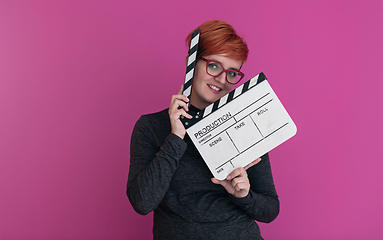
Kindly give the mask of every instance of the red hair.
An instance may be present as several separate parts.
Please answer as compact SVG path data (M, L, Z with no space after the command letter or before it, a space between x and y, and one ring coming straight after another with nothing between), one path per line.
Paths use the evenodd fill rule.
M212 20L205 22L198 27L201 31L198 49L197 54L197 58L217 54L228 54L228 57L234 59L244 62L247 60L249 50L246 43L237 33L233 27L229 24L223 21L219 20ZM186 39L186 42L190 48L191 37L194 30L190 32Z

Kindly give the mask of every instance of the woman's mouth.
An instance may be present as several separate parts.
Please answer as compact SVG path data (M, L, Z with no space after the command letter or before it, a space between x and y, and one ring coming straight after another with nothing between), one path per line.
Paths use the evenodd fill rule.
M213 85L207 84L209 87L210 88L214 90L219 92L220 91L223 89L219 88L218 87Z

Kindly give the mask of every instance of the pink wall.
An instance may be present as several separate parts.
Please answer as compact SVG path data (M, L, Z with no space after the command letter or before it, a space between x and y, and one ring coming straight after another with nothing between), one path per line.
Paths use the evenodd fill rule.
M204 21L217 18L228 21L245 37L251 50L249 60L243 69L249 78L263 71L298 126L298 135L270 153L275 181L281 202L280 216L270 224L260 224L265 239L383 239L381 223L383 195L382 187L383 175L382 132L383 44L381 0L328 1L281 1L211 1L201 0L191 1L189 6L183 1L116 1L103 1L0 1L0 239L151 239L152 215L141 216L134 212L125 195L125 188L129 163L129 142L132 128L139 115L167 108L172 94L177 92L184 79L184 60L187 50L183 40L190 31Z

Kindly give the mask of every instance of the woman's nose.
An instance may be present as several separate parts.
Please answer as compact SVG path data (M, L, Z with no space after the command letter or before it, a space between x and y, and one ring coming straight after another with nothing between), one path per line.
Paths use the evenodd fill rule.
M215 77L215 80L223 84L225 84L226 80L226 72L222 72L222 74L218 75L220 76Z

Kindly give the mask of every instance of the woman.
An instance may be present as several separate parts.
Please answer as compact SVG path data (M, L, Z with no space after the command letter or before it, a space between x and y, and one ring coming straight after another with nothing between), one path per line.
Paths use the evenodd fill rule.
M154 222L153 231L154 239L262 239L259 228L255 221L270 222L276 218L279 212L279 202L273 181L268 154L256 159L246 167L236 169L224 180L218 180L214 178L200 155L187 135L185 129L180 120L181 115L190 119L189 111L197 112L225 95L233 88L233 84L240 80L244 77L240 70L248 55L248 48L245 42L228 23L218 20L213 20L204 23L198 27L201 31L193 84L190 100L182 95L182 86L178 94L172 96L169 108L159 112L141 116L134 127L131 140L131 150L130 167L127 188L127 194L134 209L140 214L145 215L154 210ZM186 40L190 46L191 32Z

